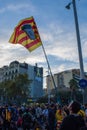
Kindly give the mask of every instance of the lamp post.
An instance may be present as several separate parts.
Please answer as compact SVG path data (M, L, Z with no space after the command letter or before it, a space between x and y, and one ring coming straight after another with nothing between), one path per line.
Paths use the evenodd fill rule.
M79 56L80 70L80 78L83 79L84 79L84 74L83 61L82 55L81 44L80 35L79 28L78 19L76 5L75 0L71 0L73 1L67 5L66 8L69 9L70 9L70 5L73 4L73 8L74 16L76 31L77 38L78 52Z
M73 0L73 7L75 20L76 32L77 36L77 40L78 48L79 55L80 69L80 78L83 79L84 79L84 74L83 61L82 55L81 44L80 36L79 29L78 20L77 13L75 0Z
M69 9L70 9L70 5L73 4L74 20L75 20L76 34L77 38L78 52L79 57L80 71L80 79L84 79L84 73L83 60L82 53L81 44L80 35L79 28L78 19L76 5L76 1L75 0L71 0L73 1L67 5L66 8ZM84 103L84 91L83 93L83 105Z

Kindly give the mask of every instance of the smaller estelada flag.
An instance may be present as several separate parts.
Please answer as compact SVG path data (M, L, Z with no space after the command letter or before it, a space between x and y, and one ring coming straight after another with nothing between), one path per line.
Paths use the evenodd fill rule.
M42 44L39 34L36 24L33 17L29 17L31 18L28 18L21 20L15 28L13 33L11 37L10 38L9 42L14 44L18 44L17 43L22 45L30 51L30 52L34 50L40 46L42 45Z

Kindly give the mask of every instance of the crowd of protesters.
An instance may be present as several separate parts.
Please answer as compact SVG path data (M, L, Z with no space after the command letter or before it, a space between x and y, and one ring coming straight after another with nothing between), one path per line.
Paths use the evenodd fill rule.
M68 105L61 106L60 104L53 104L55 103L47 104L38 104L23 105L19 107L20 106L14 105L6 105L0 106L0 130L86 130L87 128L87 105L83 106L79 105L81 104L76 101L74 101Z

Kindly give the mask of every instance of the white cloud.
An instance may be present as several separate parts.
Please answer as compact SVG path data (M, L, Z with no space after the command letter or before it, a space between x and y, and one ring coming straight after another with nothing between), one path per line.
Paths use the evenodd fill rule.
M49 24L47 28L40 27L40 33L43 44L44 45L47 56L50 55L54 56L55 57L55 61L60 62L61 60L61 64L57 63L54 63L54 59L51 60L51 63L53 63L55 67L54 68L52 64L51 67L53 72L57 71L59 72L68 68L72 68L77 67L77 68L79 67L78 52L76 36L75 30L73 31L68 28L69 27L64 27L64 26L60 24L58 27L57 23L51 23L53 24ZM9 31L5 29L5 30L3 29L1 42L0 47L1 56L4 57L0 59L0 66L7 64L14 60L17 60L21 62L25 62L24 61L30 64L33 64L38 63L42 65L43 63L43 67L46 67L46 60L43 51L41 47L37 48L35 51L31 52L31 53L22 46L20 45L13 45L8 43L8 40L11 32L9 29ZM87 47L87 40L86 35L87 37L87 30L82 28L82 33L81 38L83 45L82 47L84 51L84 55L85 59L87 56L86 51L87 53L86 45ZM11 9L11 5L10 7L7 9ZM86 62L85 64L85 69L86 67ZM67 65L66 63L65 61L67 61ZM19 7L20 8L23 6ZM56 29L55 27L56 25ZM57 66L57 70L56 68Z
M9 4L6 6L2 8L0 8L0 13L3 13L9 11L13 11L18 13L18 11L22 11L21 12L24 10L27 11L25 10L29 11L28 10L31 12L36 12L36 10L35 6L32 5L32 3L27 3L29 4L25 3L24 4L22 3L23 4L19 3L20 4L16 3L14 4Z
M42 37L43 41L44 39L44 46L45 46L47 50L47 54L51 54L59 57L63 60L67 59L66 60L74 61L78 59L77 52L78 51L77 48L77 43L75 34L71 34L73 33L69 31L68 33L67 30L63 30L62 25L59 30L59 27L56 27L56 31L55 28L51 26L51 29L49 26L48 29L44 29L42 35L41 33ZM55 23L54 26L56 26Z

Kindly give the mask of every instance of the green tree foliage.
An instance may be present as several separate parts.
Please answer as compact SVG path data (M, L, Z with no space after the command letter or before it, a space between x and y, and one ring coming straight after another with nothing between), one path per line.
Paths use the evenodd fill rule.
M71 96L72 100L75 100L76 98L76 91L78 91L79 87L76 80L75 79L71 79L69 82L70 87L71 91Z
M33 81L28 79L28 75L26 74L20 74L12 80L9 80L4 82L0 84L0 89L2 90L2 94L5 95L6 98L10 99L14 98L15 100L19 100L22 101L25 97L25 99L29 97L30 93L30 87L29 87L31 82Z
M78 90L78 88L79 88L76 80L75 79L71 79L69 82L70 88L72 90Z

